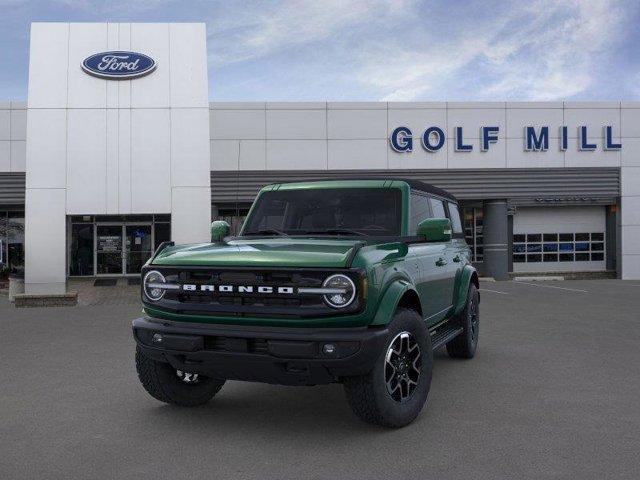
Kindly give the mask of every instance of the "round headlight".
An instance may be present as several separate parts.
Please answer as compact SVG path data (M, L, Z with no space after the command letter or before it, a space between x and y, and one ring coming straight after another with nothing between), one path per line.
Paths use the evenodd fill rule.
M150 300L155 301L161 300L165 293L165 289L161 288L158 288L158 285L166 283L165 277L159 272L154 270L149 272L145 274L143 282L143 289L145 294Z
M324 299L327 304L334 308L344 308L352 303L356 295L356 290L355 285L351 279L347 276L342 274L335 274L328 277L323 284L323 288L334 290L334 292L324 294Z

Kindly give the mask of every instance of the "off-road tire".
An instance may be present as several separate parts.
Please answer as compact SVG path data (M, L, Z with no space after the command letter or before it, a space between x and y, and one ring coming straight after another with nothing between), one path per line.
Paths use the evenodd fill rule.
M407 309L399 309L395 314L390 326L390 331L383 350L380 354L372 370L367 374L361 376L345 377L342 381L348 402L355 415L365 422L383 426L396 428L405 426L413 421L421 411L426 401L431 383L433 358L430 334L422 318L416 311ZM409 398L402 403L393 399L387 388L385 380L385 364L387 352L392 341L402 332L409 332L415 339L420 349L420 373L415 389Z
M170 364L154 360L146 356L137 345L135 357L137 374L145 390L153 397L161 402L186 407L192 407L206 404L221 389L225 382L224 380L200 376L197 383L192 384L186 383L179 378L175 370Z
M480 314L479 307L479 293L477 288L473 283L470 284L467 296L467 302L464 309L460 313L454 320L455 323L463 327L463 332L445 345L449 356L453 358L459 358L468 359L473 358L477 350Z

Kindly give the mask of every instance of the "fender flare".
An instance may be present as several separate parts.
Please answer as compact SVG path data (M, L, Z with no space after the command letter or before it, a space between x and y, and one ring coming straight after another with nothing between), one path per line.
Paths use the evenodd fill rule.
M371 325L387 325L392 319L397 309L398 304L405 293L410 290L417 293L413 285L405 279L397 279L392 281L385 291L378 303L378 307Z
M474 283L479 290L479 283L477 271L472 265L466 265L463 269L456 284L454 307L454 315L458 315L464 308L466 304L468 291L470 283Z

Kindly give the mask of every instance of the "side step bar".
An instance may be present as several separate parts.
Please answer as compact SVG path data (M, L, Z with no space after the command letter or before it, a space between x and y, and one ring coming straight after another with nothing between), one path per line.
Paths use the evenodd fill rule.
M463 328L459 326L455 326L447 323L431 332L431 339L433 351L443 346L450 341L463 332Z

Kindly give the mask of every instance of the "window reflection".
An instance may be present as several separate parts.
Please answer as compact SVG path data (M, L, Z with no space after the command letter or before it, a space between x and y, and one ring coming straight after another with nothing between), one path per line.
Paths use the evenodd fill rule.
M534 262L567 262L604 261L604 252L605 248L604 237L604 232L597 232L587 233L582 232L578 233L513 233L513 263ZM543 251L543 256L537 253Z

